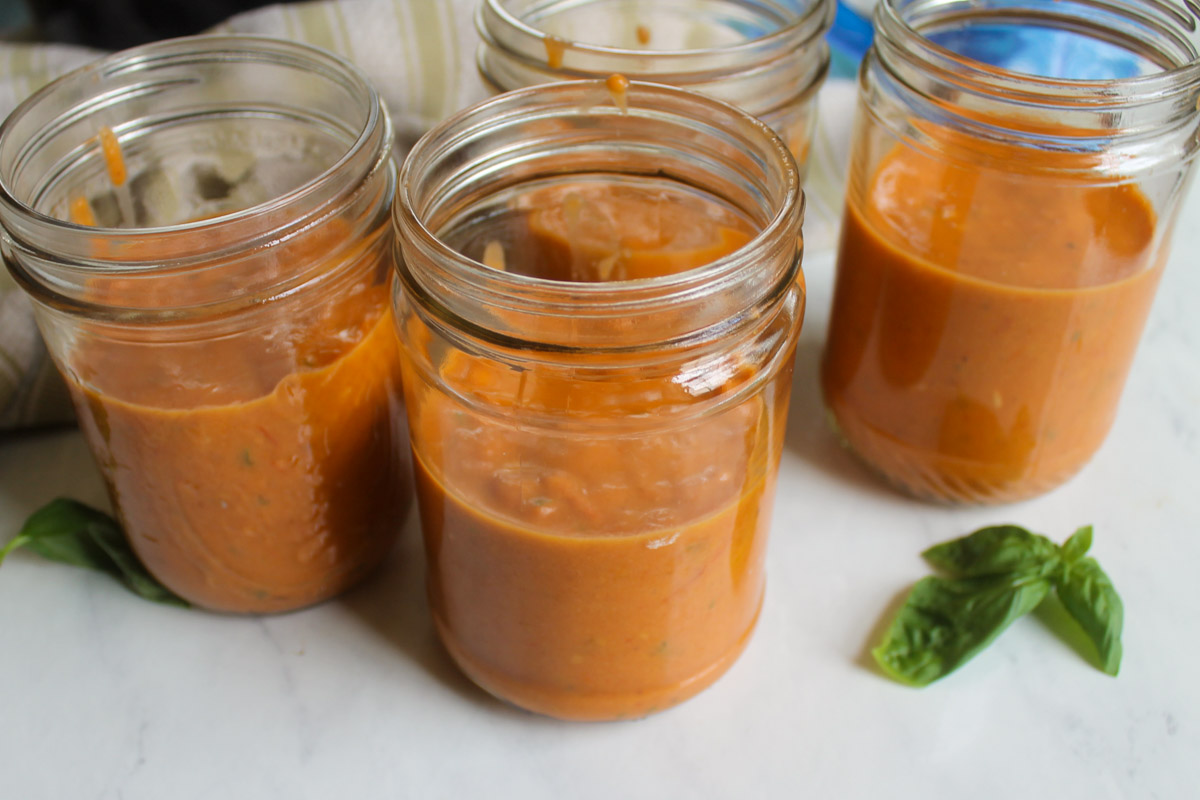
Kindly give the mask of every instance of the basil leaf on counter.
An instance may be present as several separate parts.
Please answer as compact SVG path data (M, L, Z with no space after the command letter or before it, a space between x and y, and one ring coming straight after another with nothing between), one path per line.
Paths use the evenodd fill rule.
M999 525L980 529L969 535L931 547L922 553L923 558L934 567L956 577L972 577L1007 574L1016 571L1041 568L1057 559L1059 549L1051 540L1014 525Z
M1052 589L1051 581L1035 573L1030 575L992 576L952 580L929 576L917 583L879 646L872 651L877 662L891 678L913 686L923 686L949 673L983 649L1017 618L1037 607Z
M1054 589L1071 617L1077 621L1097 648L1105 672L1116 676L1122 655L1123 606L1110 580L1093 558L1084 558L1092 543L1093 527L1081 527L1060 547L1045 537L1013 524L981 528L970 535L934 546L922 554L929 563L952 577L926 577L915 585L878 646L871 653L888 677L912 686L924 686L952 672L991 643L1011 622L1036 608Z
M80 503L60 498L34 512L26 521L18 535L7 543L0 553L0 564L11 551L23 546L28 546L47 559L82 567L96 568L96 563L103 563L107 560L102 548L95 544L89 536L79 535L95 517L98 512Z
M1093 539L1093 527L1089 525L1079 528L1063 545L1061 549L1062 558L1068 564L1073 564L1081 559L1091 547Z
M1078 622L1095 646L1099 655L1103 669L1108 674L1114 676L1118 675L1122 654L1123 604L1108 577L1093 558L1084 558L1065 568L1064 575L1057 584L1058 597L1071 616Z
M73 500L58 498L34 512L26 521L19 533L0 550L0 563L16 548L25 547L50 560L105 572L119 581L131 591L147 600L184 607L190 605L157 581L138 560L117 522L109 515Z

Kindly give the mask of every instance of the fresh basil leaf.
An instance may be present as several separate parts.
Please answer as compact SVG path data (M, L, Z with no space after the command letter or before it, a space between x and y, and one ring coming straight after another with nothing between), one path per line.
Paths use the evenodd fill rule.
M109 571L131 591L145 599L155 602L184 607L189 607L188 603L161 584L149 573L136 556L123 533L115 521L110 518L104 523L96 522L90 523L87 528L87 533L92 541L104 551L117 568L116 572Z
M920 687L949 673L988 645L1010 622L1038 606L1053 586L1062 604L1096 647L1103 670L1116 676L1122 656L1123 605L1111 582L1095 560L1085 556L1092 544L1093 527L1083 525L1060 547L1044 537L1012 524L982 528L967 536L932 547L923 554L932 565L953 575L955 579L927 578L917 583L873 655L889 677Z
M1091 547L1093 539L1093 528L1090 524L1077 529L1060 548L1063 560L1068 565L1073 564L1081 559Z
M1047 575L1058 563L1059 549L1051 540L1015 525L999 525L980 529L964 537L946 542L927 549L921 554L929 564L955 578L967 578L1006 574L1021 571L1039 571Z
M19 534L7 542L3 548L0 548L0 564L2 564L6 557L13 551L27 544L32 538L26 534Z
M1049 594L1052 584L1038 569L1032 572L949 580L937 577L927 577L916 584L886 634L883 642L871 652L883 670L892 678L912 686L924 686L948 674L982 650L1016 619L1035 608Z
M73 500L59 498L37 510L27 519L18 535L4 548L3 555L21 546L26 546L48 559L77 566L107 571L110 561L104 551L87 536L81 534L92 521L110 519L107 515Z
M154 579L137 558L117 522L107 514L70 499L58 498L34 512L27 520L18 535L0 551L0 563L11 550L23 546L50 560L105 572L120 581L130 590L147 600L184 607L189 605Z
M1114 676L1118 675L1122 654L1123 604L1111 581L1094 558L1087 557L1069 565L1057 585L1057 592L1062 604L1083 629L1097 649L1103 669L1107 674Z

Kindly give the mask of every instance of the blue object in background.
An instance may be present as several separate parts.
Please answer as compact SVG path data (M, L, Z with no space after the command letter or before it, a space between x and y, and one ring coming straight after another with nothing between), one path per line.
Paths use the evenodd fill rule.
M835 19L827 35L827 39L831 50L831 77L853 77L857 72L859 63L872 42L873 36L873 27L870 17L854 9L843 0L837 0ZM873 7L873 3L868 3L867 7Z
M968 58L1014 72L1049 78L1073 80L1109 80L1127 78L1159 72L1162 67L1117 43L1104 41L1064 25L1038 24L1028 19L1016 23L976 18L931 30L925 35L934 43ZM835 20L827 36L831 51L831 75L835 77L853 77L873 38L872 13L876 0L837 0ZM1056 0L1028 0L1029 9L1036 9L1042 4L1051 12Z
M1019 25L998 23L990 24L974 23L966 26L933 32L928 37L931 41L956 53L987 64L1014 72L1054 79L1081 80L1108 80L1129 78L1161 71L1159 66L1118 44L1106 42L1085 34L1062 28L1028 24Z

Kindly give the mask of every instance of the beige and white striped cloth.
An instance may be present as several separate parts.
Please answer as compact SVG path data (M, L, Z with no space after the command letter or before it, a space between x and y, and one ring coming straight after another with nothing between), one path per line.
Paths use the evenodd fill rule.
M237 16L214 28L213 33L254 33L303 41L336 52L357 64L375 84L389 107L401 148L447 115L487 96L486 90L475 69L474 53L479 39L472 23L477 0L323 0L316 2L271 6ZM70 403L36 330L29 301L0 268L0 431L65 423L71 420ZM832 248L835 239L845 172L845 150L854 94L850 81L831 81L821 90L820 128L812 152L807 183L808 213L805 225L806 245L811 254ZM98 51L59 45L0 44L0 116L6 116L19 102L53 78L103 55Z

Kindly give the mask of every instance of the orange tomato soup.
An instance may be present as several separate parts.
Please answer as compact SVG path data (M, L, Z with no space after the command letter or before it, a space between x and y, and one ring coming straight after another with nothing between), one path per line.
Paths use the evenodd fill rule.
M640 368L593 371L583 355L576 369L565 366L515 370L498 360L455 349L439 358L429 330L415 316L407 321L405 375L433 615L441 638L461 668L483 688L524 708L566 719L634 719L680 702L712 683L738 657L755 624L764 591L763 559L790 384L790 352L783 370L757 387L751 369L711 375L703 388ZM747 222L684 203L646 222L657 198L631 190L598 185L549 191L527 206L525 247L506 256L507 267L550 278L581 281L668 274L706 263L737 248L754 234ZM570 231L578 202L593 226ZM698 402L712 403L716 411L699 417L686 414ZM626 228L605 229L605 219L630 222Z
M840 432L854 450L896 484L920 496L949 501L1003 502L1046 492L1076 473L1092 456L1108 432L1162 270L1149 260L1156 237L1156 214L1137 187L1015 171L982 160L1004 156L998 145L975 162L951 164L899 145L883 159L858 198L852 190L846 208L831 321L822 371L825 399ZM1091 156L1042 154L1037 170L1083 166Z
M304 607L340 593L381 560L391 545L411 499L399 387L399 360L386 285L375 270L338 289L339 297L308 305L269 303L256 310L253 328L190 341L81 338L63 366L83 427L104 476L114 508L138 556L158 579L186 600L209 609L237 612L270 612ZM203 275L160 277L152 290L168 297L208 279ZM116 303L139 290L134 287L107 285L105 303ZM315 246L330 246L344 228L335 226ZM314 258L317 254L293 251L292 257Z

